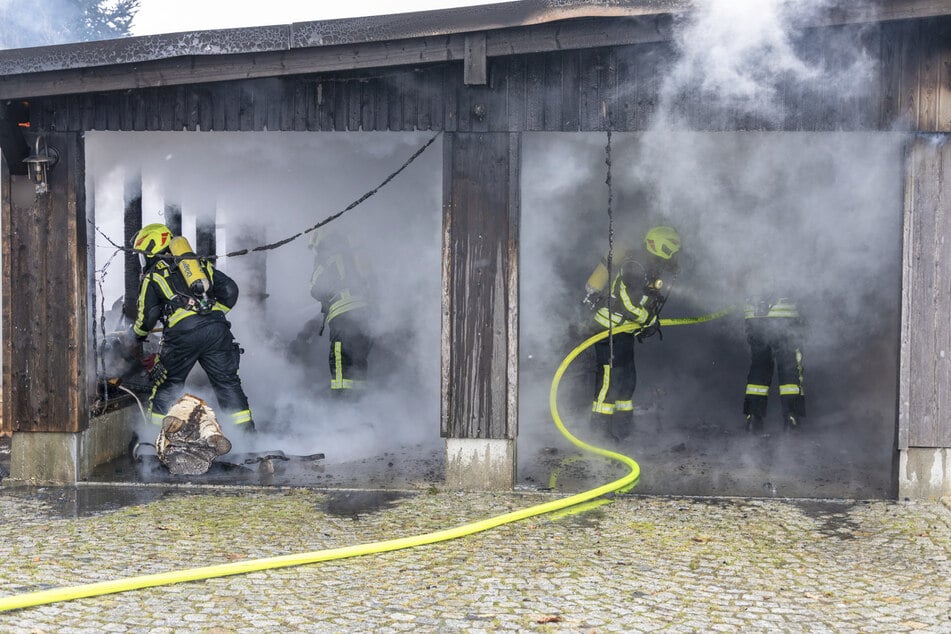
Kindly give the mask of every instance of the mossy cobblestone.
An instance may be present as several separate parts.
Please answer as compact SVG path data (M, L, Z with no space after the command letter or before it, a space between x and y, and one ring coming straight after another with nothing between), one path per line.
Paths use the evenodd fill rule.
M210 634L253 632L775 632L951 632L951 510L939 503L647 497L629 494L583 514L532 518L453 541L394 552L87 598L0 614L0 631L18 634L105 632L202 632ZM379 505L342 514L330 512L333 490L225 488L173 489L144 503L72 516L29 490L0 490L0 597L38 590L405 537L456 526L554 499L543 493L468 493L419 490Z

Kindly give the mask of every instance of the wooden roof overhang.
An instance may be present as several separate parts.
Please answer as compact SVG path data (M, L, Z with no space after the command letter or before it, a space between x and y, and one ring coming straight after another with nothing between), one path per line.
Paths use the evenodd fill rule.
M674 17L695 7L693 0L523 0L490 5L401 14L248 28L177 33L74 44L0 51L0 98L5 100L296 75L461 60L465 60L467 83L480 83L487 57L669 40ZM816 26L912 19L951 15L951 0L845 0L816 21Z

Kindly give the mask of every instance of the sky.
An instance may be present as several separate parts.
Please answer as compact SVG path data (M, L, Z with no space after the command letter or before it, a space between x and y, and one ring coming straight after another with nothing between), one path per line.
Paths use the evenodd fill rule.
M236 2L232 0L142 0L133 25L133 36L185 31L283 24L298 22L443 9L456 7L495 4L490 0L402 0L398 3L375 0L349 0L345 2L314 2L310 0L271 0L261 3Z

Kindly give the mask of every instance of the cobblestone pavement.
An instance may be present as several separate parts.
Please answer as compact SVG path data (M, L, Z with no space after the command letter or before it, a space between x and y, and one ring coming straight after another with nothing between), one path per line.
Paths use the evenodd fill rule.
M47 632L464 632L951 632L951 510L941 503L869 501L660 497L628 495L583 513L546 515L525 520L452 541L381 554L87 598L0 614L0 631L29 634ZM37 590L284 554L292 554L427 533L555 499L558 495L532 492L463 494L430 487L398 491L287 489L243 487L81 487L75 490L0 488L0 596Z

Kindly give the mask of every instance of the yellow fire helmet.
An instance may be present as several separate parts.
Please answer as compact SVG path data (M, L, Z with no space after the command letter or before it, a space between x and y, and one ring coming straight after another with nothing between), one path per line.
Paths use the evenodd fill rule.
M154 256L168 249L173 237L171 230L166 225L159 223L153 223L146 226L139 230L133 241L133 250L143 253L147 256Z
M664 259L670 259L681 249L681 239L678 233L674 228L667 226L657 226L652 228L646 233L645 240L645 246L650 253Z

